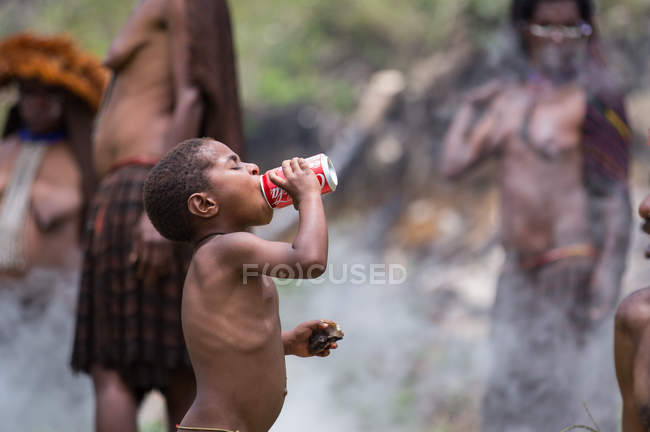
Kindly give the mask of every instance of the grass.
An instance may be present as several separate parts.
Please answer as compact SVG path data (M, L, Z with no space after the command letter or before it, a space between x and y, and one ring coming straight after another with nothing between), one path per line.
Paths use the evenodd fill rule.
M601 431L586 404L587 403L583 403L584 408L592 423L594 424L595 428L590 427L585 425L573 425L566 428L560 432L568 432L576 430L585 430L589 432L601 432Z
M165 424L161 421L158 421L150 423L143 425L142 425L138 428L140 432L167 432L167 428Z

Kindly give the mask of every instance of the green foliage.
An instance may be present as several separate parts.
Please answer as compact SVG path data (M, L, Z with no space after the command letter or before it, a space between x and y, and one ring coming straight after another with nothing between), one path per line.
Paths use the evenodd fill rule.
M115 0L107 1L85 0L59 0L55 1L35 0L20 1L8 0L0 9L0 36L28 29L37 32L49 34L63 32L69 34L79 41L82 46L99 56L103 56L112 40L125 20L133 4L133 0Z
M39 29L48 32L67 31L78 40L88 49L98 55L103 55L108 49L111 39L115 36L126 19L131 8L132 1L128 0L95 1L91 0L67 0L65 1L55 1L47 2L39 12L36 19Z
M353 104L355 86L364 80L371 71L383 68L407 68L414 58L427 55L436 47L444 46L445 37L453 31L458 17L463 10L463 2L410 0L398 4L382 0L358 0L354 2L311 0L296 2L283 0L265 4L248 0L241 0L232 3L237 29L237 35L245 100L252 104L271 105L309 101L347 112Z
M254 0L232 0L230 4L234 19L243 96L248 106L273 107L306 102L343 112L352 110L358 88L372 71L383 68L409 69L414 62L439 50L450 48L459 36L483 47L491 44L498 28L506 21L510 0L403 0L399 2L384 0L276 0L265 2ZM126 19L135 0L6 0L0 4L0 35L28 28L43 32L67 32L80 39L83 46L102 56ZM609 39L630 40L646 36L650 5L647 0L599 0L599 22Z

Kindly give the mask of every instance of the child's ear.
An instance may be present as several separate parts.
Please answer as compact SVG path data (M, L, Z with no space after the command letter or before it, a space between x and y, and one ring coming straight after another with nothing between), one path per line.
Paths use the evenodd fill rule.
M188 208L191 213L199 217L206 218L210 218L215 216L219 212L219 207L215 199L209 196L204 192L199 193L195 193L190 196L188 200Z

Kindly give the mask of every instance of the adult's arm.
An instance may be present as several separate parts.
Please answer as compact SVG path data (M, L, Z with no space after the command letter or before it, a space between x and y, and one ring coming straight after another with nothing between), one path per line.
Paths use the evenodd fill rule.
M622 276L625 269L632 219L628 181L631 136L628 126L622 96L609 94L590 98L584 129L583 148L584 148L585 182L591 207L595 211L596 219L602 226L602 242L601 249L592 280L592 295L595 301L590 312L591 318L595 320L603 318L616 306L621 290Z
M500 120L501 104L500 98L495 96L501 88L498 84L494 83L474 91L458 111L448 131L444 141L444 152L442 164L442 173L446 178L453 179L460 177L480 162L490 156L498 147L500 143L497 134ZM484 110L480 110L479 105L488 106Z
M172 120L164 144L166 152L182 141L194 137L198 136L204 108L201 99L199 89L194 84L190 74L189 36L186 9L187 0L169 0L168 20L170 35L170 57L172 64L174 102L175 102Z

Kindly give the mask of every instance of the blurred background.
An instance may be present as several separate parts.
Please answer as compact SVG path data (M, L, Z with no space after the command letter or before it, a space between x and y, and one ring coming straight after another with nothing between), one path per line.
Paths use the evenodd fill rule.
M496 165L488 163L458 184L444 183L438 173L442 137L465 91L499 76L510 74L519 54L507 19L509 0L354 0L275 0L267 2L238 0L230 2L236 34L241 94L244 100L248 158L267 170L293 155L308 156L323 151L331 156L340 175L340 190L325 198L330 226L330 264L339 279L348 264L402 264L408 271L407 281L398 285L349 284L332 280L280 285L282 323L287 328L307 319L328 318L339 322L347 337L327 360L287 358L289 396L273 431L379 430L440 432L477 430L481 394L488 368L487 344L489 313L502 256L498 238L498 195L494 181ZM627 108L635 134L632 179L634 210L650 189L648 137L650 121L650 3L646 0L600 0L595 3L609 69L627 94ZM134 0L0 0L0 36L27 29L48 33L65 31L101 58L133 7ZM643 250L650 241L641 235L636 218L624 293L649 285L650 267L643 259ZM23 399L0 394L2 408L30 416L35 431L55 431L51 413L28 406L30 388ZM149 397L139 417L143 432L163 431L161 399L154 394ZM90 403L79 395L64 416L70 430L90 430ZM265 237L290 238L295 214L293 209L278 210L273 224L259 232ZM7 91L0 94L0 122L15 93ZM47 367L48 357L28 359L30 369ZM20 358L11 347L0 360L5 365ZM34 381L32 391L39 392L39 383Z

